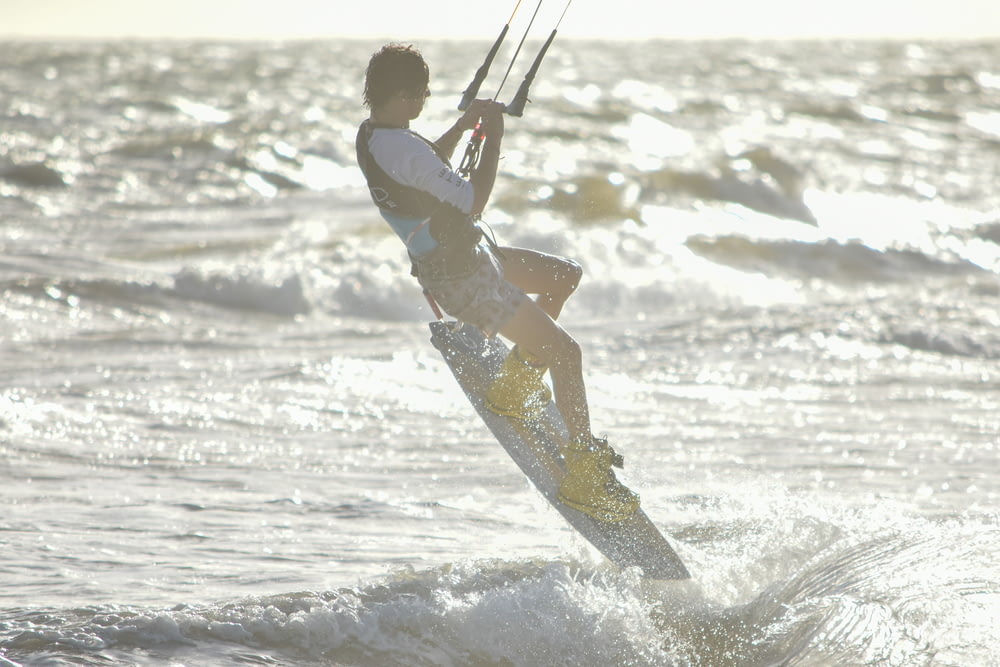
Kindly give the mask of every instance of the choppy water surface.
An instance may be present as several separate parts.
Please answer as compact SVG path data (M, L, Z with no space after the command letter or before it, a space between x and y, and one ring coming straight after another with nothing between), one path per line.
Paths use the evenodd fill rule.
M502 241L570 255L585 265L586 278L563 318L584 346L594 423L627 456L624 476L695 575L690 583L655 583L608 566L546 506L480 424L427 338L428 313L398 243L371 207L352 158L364 65L378 43L9 43L1 46L0 271L0 546L0 664L194 664L993 665L1000 638L997 434L1000 430L1000 202L995 188L1000 140L1000 47L994 43L589 43L566 41L552 47L523 119L509 119L500 180L487 219ZM417 129L432 137L446 128L485 45L440 42L423 45L432 69L432 96Z

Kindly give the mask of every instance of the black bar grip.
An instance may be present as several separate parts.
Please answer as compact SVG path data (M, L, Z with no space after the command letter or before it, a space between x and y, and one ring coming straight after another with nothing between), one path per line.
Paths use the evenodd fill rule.
M465 111L476 97L483 82L488 74L491 65L504 38L509 28L509 23L503 27L499 36L492 47L483 63L477 71L472 81L464 92L461 100L458 106L458 110Z
M528 93L530 86L545 55L550 45L553 41L556 35L557 31L553 30L536 57L531 67L526 74L516 94L509 104L506 105L505 111L508 116L522 117L525 105L528 101Z

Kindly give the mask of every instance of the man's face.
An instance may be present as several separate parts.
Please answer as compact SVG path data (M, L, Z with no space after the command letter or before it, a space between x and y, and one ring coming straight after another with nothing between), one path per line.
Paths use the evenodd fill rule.
M417 89L410 91L405 91L400 94L405 104L407 104L410 113L409 118L412 120L419 116L423 109L426 98L430 96L429 88L425 84Z

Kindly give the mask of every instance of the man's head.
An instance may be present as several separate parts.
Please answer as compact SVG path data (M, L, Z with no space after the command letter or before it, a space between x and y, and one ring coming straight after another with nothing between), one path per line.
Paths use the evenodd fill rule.
M420 52L412 46L404 46L397 44L389 44L384 46L371 57L366 73L364 92L364 103L366 107L373 109L381 107L397 96L422 102L428 94L429 70Z

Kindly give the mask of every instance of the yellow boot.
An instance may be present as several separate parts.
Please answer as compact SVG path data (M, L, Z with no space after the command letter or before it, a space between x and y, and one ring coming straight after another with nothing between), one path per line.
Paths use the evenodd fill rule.
M496 414L523 419L531 419L537 417L548 404L551 399L551 391L541 378L547 370L538 358L515 346L507 356L493 383L486 392L486 407Z
M591 442L571 442L563 453L566 464L566 473L560 485L558 495L561 502L600 521L617 522L627 519L639 508L639 496L620 483L612 470L612 465L621 466L622 459L604 440L593 438Z

